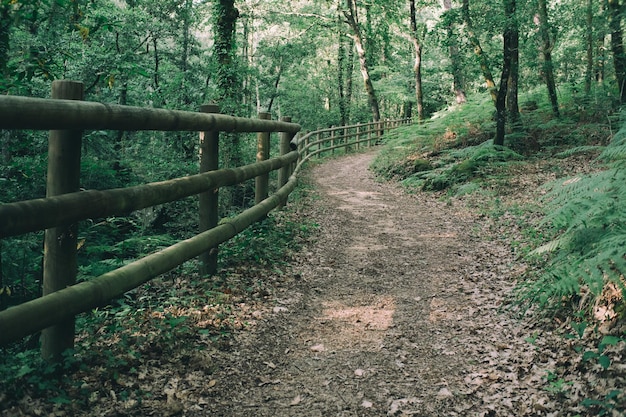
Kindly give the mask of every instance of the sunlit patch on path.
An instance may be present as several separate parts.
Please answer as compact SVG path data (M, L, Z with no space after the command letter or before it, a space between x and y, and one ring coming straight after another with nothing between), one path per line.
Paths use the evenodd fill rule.
M364 305L348 305L343 301L328 301L323 303L322 316L316 318L312 325L315 339L310 341L324 346L324 351L346 350L379 351L384 342L385 332L392 324L395 311L395 302L393 298L388 296L382 296L375 299L372 304Z

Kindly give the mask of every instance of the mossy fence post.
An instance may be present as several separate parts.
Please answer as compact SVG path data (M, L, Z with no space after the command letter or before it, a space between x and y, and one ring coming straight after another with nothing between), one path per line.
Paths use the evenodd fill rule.
M77 262L76 258L78 225L74 223L45 230L44 247L43 276L43 296L73 285L76 281L77 271ZM47 186L46 196L49 197L79 191L82 131L78 130L53 130L49 132L48 151ZM72 318L43 330L41 338L41 353L43 358L51 362L57 362L61 360L63 351L74 347L75 318ZM82 82L63 80L57 80L52 83L52 99L84 100L84 87Z
M291 151L291 146L290 144L295 135L294 133L282 132L280 135L280 155L283 156L287 154ZM281 168L278 173L278 189L282 188L288 181L291 174L292 163ZM280 122L291 122L291 117L285 116L280 118ZM284 206L284 202L281 206Z
M205 131L200 133L200 143L199 147L200 159L200 173L217 170L219 167L219 131ZM217 226L218 222L219 192L219 188L199 194L199 229L200 233L211 229ZM209 276L217 273L218 251L218 247L214 247L200 256L200 272L201 276ZM207 113L219 113L219 106L215 104L205 104L200 107L200 112Z
M269 159L270 147L270 132L259 132L257 135L257 148L256 161L259 162ZM258 204L268 197L269 179L269 174L263 174L255 178L255 203ZM271 120L271 113L260 112L257 117L262 120Z

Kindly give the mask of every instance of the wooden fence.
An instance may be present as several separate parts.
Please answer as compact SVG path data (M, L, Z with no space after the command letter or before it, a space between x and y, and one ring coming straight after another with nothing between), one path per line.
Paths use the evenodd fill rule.
M0 312L0 347L42 330L42 355L49 360L58 359L64 350L73 346L76 315L104 305L127 292L193 258L200 257L202 275L211 275L217 269L217 246L233 237L277 207L284 204L296 185L296 175L304 163L312 157L331 154L343 147L347 151L374 145L384 131L410 121L396 120L325 129L297 136L301 126L290 122L289 118L272 121L269 114L263 113L256 119L241 118L218 114L217 105L202 106L199 112L178 111L84 102L82 83L70 81L55 81L52 86L52 99L0 96L0 129L19 130L49 130L49 151L46 197L0 205L0 239L45 229L44 247L43 296ZM121 189L79 191L81 140L83 130L111 130L198 131L200 143L200 174ZM194 195L199 195L199 226L202 233L88 281L76 283L77 222L82 220L125 215L135 211ZM257 163L231 169L218 169L219 132L256 132L258 138ZM255 177L255 205L232 218L218 222L218 190L222 187L235 185ZM269 159L270 133L280 133L280 155ZM268 197L268 173L278 170L278 190Z

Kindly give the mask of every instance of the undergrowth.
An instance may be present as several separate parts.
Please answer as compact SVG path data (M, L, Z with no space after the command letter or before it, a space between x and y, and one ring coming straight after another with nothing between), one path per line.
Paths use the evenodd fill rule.
M506 192L511 183L509 179L524 163L537 164L549 158L566 158L581 154L599 155L597 161L605 164L603 170L593 174L558 180L547 187L551 190L543 201L545 213L543 224L520 226L525 243L517 243L522 246L536 245L534 250L524 248L520 253L533 263L533 270L541 271L535 276L530 274L518 293L519 302L528 306L538 305L544 311L562 310L568 305L570 315L582 310L589 316L605 314L605 318L624 317L626 310L624 303L626 262L626 226L623 220L626 216L626 156L626 127L611 140L619 118L593 97L580 97L576 88L562 91L562 114L560 118L553 117L545 95L539 91L531 91L520 98L522 114L522 128L508 133L504 147L495 147L489 139L493 131L493 105L488 99L472 100L466 105L440 112L425 124L396 130L385 137L385 145L371 167L380 177L398 180L409 190L447 191L446 196L491 192ZM501 210L495 206L492 216L502 216ZM558 164L553 164L556 178L560 176Z
M624 317L626 306L624 299L626 292L626 250L626 171L626 122L599 157L598 162L604 163L605 169L594 174L577 176L549 184L550 191L545 198L547 212L542 225L551 227L555 232L554 238L531 252L536 262L544 262L541 272L537 278L524 283L520 290L520 298L530 304L536 303L543 307L555 309L568 305L583 311L599 320L610 320Z
M288 262L308 234L317 228L315 224L296 222L290 210L298 210L300 202L296 201L289 206L289 210L270 213L266 219L247 229L233 240L221 245L220 270L214 277L202 278L194 272L197 268L196 262L192 261L126 294L109 305L77 316L76 348L66 351L60 364L49 364L39 357L39 334L0 349L0 411L9 409L24 401L37 401L38 405L33 407L48 415L61 404L67 412L83 410L109 396L122 399L129 404L138 404L160 394L162 381L155 380L157 394L136 386L127 386L124 381L129 378L150 379L150 375L143 375L146 362L158 360L165 366L169 360L182 362L199 361L194 367L211 373L210 353L214 349L228 348L233 332L253 325L271 298L277 281L293 279L289 273ZM307 191L301 189L294 194L296 200Z
M523 272L507 306L512 312L530 315L529 325L536 330L533 337L527 339L531 345L542 330L548 330L556 336L552 348L561 350L561 365L547 371L544 389L558 401L575 393L575 379L588 379L586 397L579 397L576 401L580 415L621 415L626 406L626 392L621 385L623 356L626 339L626 132L626 120L623 115L622 129L615 135L619 125L618 118L601 96L579 97L575 90L563 89L561 98L561 118L554 118L544 95L536 91L521 97L523 128L507 135L504 149L495 148L489 141L493 127L487 114L493 107L488 101L471 103L471 111L481 115L475 120L461 109L440 114L440 119L421 126L400 129L386 136L386 145L371 167L380 177L401 181L408 190L438 191L440 196L452 205L463 202L487 218L495 239L510 248Z

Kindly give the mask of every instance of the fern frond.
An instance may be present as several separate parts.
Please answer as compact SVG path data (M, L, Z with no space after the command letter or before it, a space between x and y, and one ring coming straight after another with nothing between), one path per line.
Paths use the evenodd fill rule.
M546 253L554 252L555 250L560 248L566 240L562 237L553 240L545 244L538 247L530 252L529 251L529 256L533 256L542 255Z
M562 232L558 237L529 253L533 255L549 255L550 259L544 269L544 273L535 280L528 283L519 291L523 298L542 305L550 304L559 305L564 299L579 296L582 287L586 288L596 297L600 296L608 281L616 282L624 294L626 287L622 281L626 273L626 121L623 126L613 140L599 156L599 160L607 162L606 170L595 173L553 182L547 187L549 191L545 199L547 211L543 223L551 225ZM591 150L590 147L572 149L569 154L583 150Z
M564 151L556 154L555 157L560 158L566 158L574 155L592 153L604 151L603 150L607 147L603 146L579 146L577 147L571 148Z

